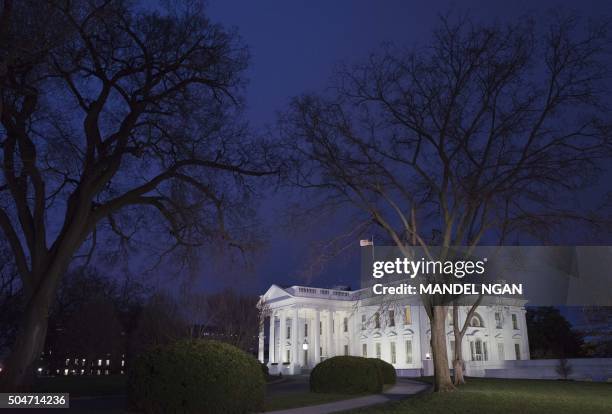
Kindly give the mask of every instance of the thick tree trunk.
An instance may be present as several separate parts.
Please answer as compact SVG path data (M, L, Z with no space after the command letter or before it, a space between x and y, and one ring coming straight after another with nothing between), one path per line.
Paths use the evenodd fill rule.
M431 342L434 370L434 392L447 392L456 390L451 380L449 365L447 354L445 327L446 307L440 306L434 306L431 321Z
M46 282L42 283L26 305L18 333L5 367L0 377L0 391L5 392L30 391L32 385L36 368L35 364L39 359L44 348L48 325L48 313L55 294L55 284Z
M462 343L463 335L455 336L453 367L454 373L453 377L454 381L453 382L455 386L465 384L464 371L464 362L462 356L462 349L461 345Z

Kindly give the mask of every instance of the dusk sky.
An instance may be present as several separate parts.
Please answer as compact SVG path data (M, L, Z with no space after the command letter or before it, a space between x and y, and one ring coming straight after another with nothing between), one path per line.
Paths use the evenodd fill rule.
M579 15L597 17L612 15L612 3L608 1L530 1L496 2L478 0L457 2L449 1L332 1L262 1L212 0L207 4L211 20L236 29L250 49L251 61L247 74L249 79L246 98L246 117L257 132L264 132L266 127L274 124L277 113L285 108L291 97L306 92L318 92L324 89L335 65L340 62L356 62L385 42L390 42L407 47L420 46L427 42L440 14L451 12L468 13L477 21L491 22L524 16L536 16L551 10L577 11ZM272 195L261 207L261 214L271 238L269 245L260 254L248 278L238 270L232 277L220 277L217 271L204 270L199 279L203 289L216 290L228 285L239 286L246 291L260 294L272 284L308 284L324 286L339 284L358 286L358 239L353 249L312 280L301 277L300 272L308 263L308 245L343 229L338 223L313 223L307 231L290 232L280 227L287 194L281 192ZM597 191L592 191L585 197L598 198Z

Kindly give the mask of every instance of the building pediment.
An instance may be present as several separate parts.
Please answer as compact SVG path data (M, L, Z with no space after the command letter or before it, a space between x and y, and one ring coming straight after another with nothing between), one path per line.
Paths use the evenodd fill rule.
M260 297L260 301L262 301L265 303L272 303L284 299L294 297L283 288L282 288L274 284Z

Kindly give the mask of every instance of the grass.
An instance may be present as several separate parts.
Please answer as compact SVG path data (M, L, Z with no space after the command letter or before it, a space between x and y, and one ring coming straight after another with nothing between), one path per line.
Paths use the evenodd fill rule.
M46 377L37 378L34 387L34 391L39 392L60 392L69 393L71 397L115 395L124 394L126 389L126 375L109 375L107 376L68 376Z
M612 413L612 384L608 383L579 382L571 381L521 380L467 378L467 383L454 392L441 394L433 393L421 394L399 402L390 403L366 409L349 411L355 414L375 414L379 413L398 414L426 413L430 414L489 413L542 414L546 413L565 414L575 413L588 414Z

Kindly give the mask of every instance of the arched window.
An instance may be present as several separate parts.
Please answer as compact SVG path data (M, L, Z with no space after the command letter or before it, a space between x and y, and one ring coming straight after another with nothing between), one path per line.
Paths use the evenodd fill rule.
M479 314L475 313L473 313L475 314L471 317L469 325L472 327L484 327L483 319L482 318Z

